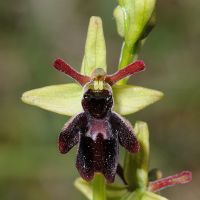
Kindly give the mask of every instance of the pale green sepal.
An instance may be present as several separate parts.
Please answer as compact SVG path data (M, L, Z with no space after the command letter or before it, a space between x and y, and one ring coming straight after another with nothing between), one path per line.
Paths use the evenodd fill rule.
M72 116L82 111L81 102L82 91L82 87L77 84L71 83L69 84L53 85L31 90L24 93L23 93L22 97L22 101L28 104L32 105L37 106L46 110L54 112L60 114L65 115Z
M113 15L116 21L117 28L118 34L122 37L126 36L125 35L125 13L121 6L117 6L114 10Z
M92 188L91 184L88 182L87 182L81 178L77 178L74 183L75 187L85 196L88 198L86 199L92 200L93 195Z
M168 199L164 197L151 192L145 191L141 199L142 200L168 200Z
M148 176L149 156L149 133L147 124L144 122L136 122L134 129L137 139L139 142L140 146L140 150L137 154L133 154L128 152L126 152L124 162L124 175L127 182L130 188L134 189L135 188L143 189L146 190L148 182Z
M95 68L103 68L106 72L107 67L106 66L106 47L103 30L102 23L102 21L100 17L96 17L94 16L90 18L86 42L85 49L84 57L82 62L81 73L86 75L91 76L91 75Z
M127 85L115 85L114 87L113 85L114 105L114 111L122 115L125 115L134 113L157 101L161 99L163 95L163 93L159 91L145 88L137 86Z

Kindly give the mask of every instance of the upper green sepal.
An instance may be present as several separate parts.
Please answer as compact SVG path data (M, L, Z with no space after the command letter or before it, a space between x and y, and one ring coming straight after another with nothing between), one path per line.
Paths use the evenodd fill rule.
M91 75L95 68L103 68L105 72L106 70L107 72L106 57L106 47L103 30L102 21L100 17L96 17L94 16L90 18L90 19L87 36L85 47L85 51L82 63L81 72L81 73L86 75L91 76Z
M82 87L74 83L66 84L48 86L41 88L35 89L25 92L22 96L22 101L31 105L37 106L46 110L48 110L56 113L65 115L72 116L82 111L81 103L81 99L83 94ZM114 105L114 111L122 115L130 114L136 112L153 103L159 100L163 95L161 92L137 86L127 85L113 85Z

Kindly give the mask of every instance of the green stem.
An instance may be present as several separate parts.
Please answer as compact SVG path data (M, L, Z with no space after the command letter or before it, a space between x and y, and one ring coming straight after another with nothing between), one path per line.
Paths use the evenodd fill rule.
M118 69L122 69L123 68L132 62L137 59L138 54L137 53L138 49L138 45L136 44L132 45L128 45L124 42L122 46L122 48L120 58ZM117 83L121 85L122 85L127 83L128 79L129 78L126 78L121 80Z
M104 179L103 175L100 174L96 174L93 181L92 185L93 189L93 200L106 200L106 192L105 177Z

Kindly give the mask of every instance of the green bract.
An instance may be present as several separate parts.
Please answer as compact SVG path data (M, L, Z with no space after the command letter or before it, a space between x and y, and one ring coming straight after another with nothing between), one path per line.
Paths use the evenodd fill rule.
M126 66L134 60L136 60L138 56L138 52L140 48L144 43L144 38L149 34L152 29L155 22L154 18L151 16L154 16L153 13L156 1L157 0L118 0L118 4L119 4L115 9L113 14L116 21L117 29L119 35L124 38L124 41L122 47L121 54L119 62L119 67L120 69L125 67ZM124 84L126 83L128 79L127 78L120 81L119 84Z
M115 11L114 14L117 24L120 35L124 36L125 42L128 46L131 46L139 40L141 35L144 30L144 28L147 24L151 17L154 10L155 4L156 1L154 0L118 0L119 4L119 5ZM124 24L124 26L121 25ZM120 29L125 29L123 30Z

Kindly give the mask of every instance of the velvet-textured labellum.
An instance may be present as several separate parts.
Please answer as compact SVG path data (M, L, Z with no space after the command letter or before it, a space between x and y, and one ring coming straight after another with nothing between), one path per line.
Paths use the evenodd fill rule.
M84 87L82 99L81 103L84 111L74 117L68 122L66 123L61 132L59 138L59 149L61 153L66 153L74 146L79 143L76 166L82 178L88 181L92 180L94 173L99 172L103 174L108 182L113 182L117 171L119 150L119 144L132 153L135 153L139 151L139 144L136 137L133 132L133 129L129 122L112 110L114 102L111 86L120 80L144 69L144 63L141 61L137 61L118 71L112 75L108 75L101 69L96 69L90 77L82 75L60 59L57 59L54 64L55 68L65 73L77 81Z

